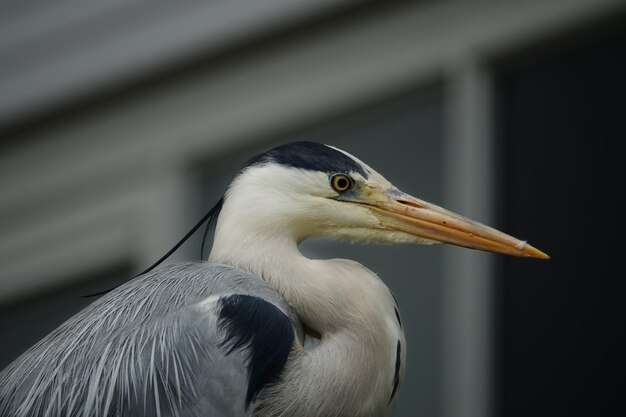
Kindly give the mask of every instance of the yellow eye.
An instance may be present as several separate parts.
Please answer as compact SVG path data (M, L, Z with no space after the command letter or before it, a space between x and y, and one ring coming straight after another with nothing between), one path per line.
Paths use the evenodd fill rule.
M342 174L335 174L330 177L331 188L338 192L344 192L348 190L352 185L352 179L346 175Z

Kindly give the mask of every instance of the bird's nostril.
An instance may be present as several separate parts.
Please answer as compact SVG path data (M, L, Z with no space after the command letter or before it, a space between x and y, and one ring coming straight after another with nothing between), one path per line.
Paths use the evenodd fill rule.
M415 202L404 200L396 200L400 203L404 205L410 206L416 208L425 208L425 206Z

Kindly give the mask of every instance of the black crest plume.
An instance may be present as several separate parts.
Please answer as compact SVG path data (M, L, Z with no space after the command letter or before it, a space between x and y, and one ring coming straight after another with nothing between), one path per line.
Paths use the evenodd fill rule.
M184 243L207 221L207 227L205 230L202 243L201 256L204 248L204 242L206 238L206 235L209 229L214 227L224 202L224 197L222 197L215 206L212 207L179 241L166 253L149 267L142 272L132 277L132 279L147 273L151 271L158 266L170 256ZM112 288L99 292L82 296L85 297L93 297L103 295L113 290L119 286L119 285Z

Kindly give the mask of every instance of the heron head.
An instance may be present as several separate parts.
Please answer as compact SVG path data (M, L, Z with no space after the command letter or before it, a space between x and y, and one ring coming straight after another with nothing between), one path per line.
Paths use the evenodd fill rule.
M227 192L223 211L236 212L238 225L265 229L263 234L290 235L298 242L310 237L321 236L365 242L434 244L447 243L469 248L520 256L547 259L548 255L522 241L489 227L400 191L381 175L357 158L337 148L313 142L295 142L279 146L253 158L236 178Z

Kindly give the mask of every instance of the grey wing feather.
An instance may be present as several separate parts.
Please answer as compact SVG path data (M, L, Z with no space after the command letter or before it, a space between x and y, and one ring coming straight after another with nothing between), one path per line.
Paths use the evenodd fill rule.
M253 295L272 304L288 315L298 328L298 320L279 295L262 280L228 266L205 263L190 263L167 266L133 280L104 296L67 321L20 357L0 373L0 417L89 416L99 417L148 415L160 417L215 416L250 416L255 407L246 407L247 356L244 350L228 352L221 345L225 339L219 330L217 302L221 297L233 294Z

